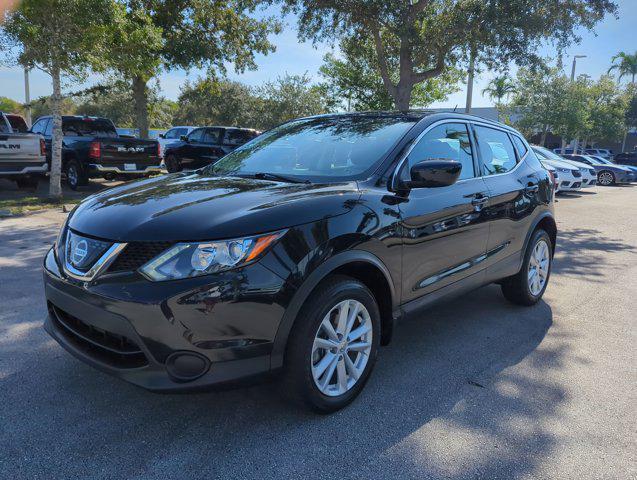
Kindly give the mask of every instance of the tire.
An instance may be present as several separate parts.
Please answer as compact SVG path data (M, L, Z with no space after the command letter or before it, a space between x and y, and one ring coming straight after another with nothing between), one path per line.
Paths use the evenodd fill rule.
M600 171L598 175L598 184L603 186L607 186L614 185L616 182L615 176L614 176L613 172L607 171Z
M380 315L376 300L367 287L360 282L347 276L338 275L327 278L315 290L300 311L288 340L284 369L285 392L292 400L320 413L330 413L343 408L353 401L363 389L374 366L378 351L380 338ZM330 338L342 338L341 331L347 331L346 327L341 329L337 319L340 312L339 306L356 307L358 313L351 328L350 335L368 331L350 342L330 340ZM331 337L324 325L327 320L335 328L331 333L336 337ZM329 350L318 345L316 341L332 345ZM319 373L323 366L327 366L322 375ZM347 381L338 381L344 377Z
M165 162L166 170L170 173L174 173L179 172L183 170L183 168L179 160L174 155L170 155L166 158Z
M18 189L28 189L33 190L37 189L38 184L39 182L39 178L35 177L23 177L25 178L20 178L16 180L16 182Z
M77 190L78 187L85 186L88 184L88 177L82 168L77 160L73 159L67 162L65 168L66 181L68 186L73 190Z
M523 264L521 270L515 275L504 280L501 285L502 292L506 299L515 304L527 306L533 305L541 299L547 287L549 280L552 266L553 256L553 251L551 239L546 231L542 229L538 229L533 233L525 254ZM535 254L537 248L542 249L546 248L546 263L544 268L539 268L537 258ZM533 276L532 272L532 268L536 272ZM535 283L536 278L538 283Z

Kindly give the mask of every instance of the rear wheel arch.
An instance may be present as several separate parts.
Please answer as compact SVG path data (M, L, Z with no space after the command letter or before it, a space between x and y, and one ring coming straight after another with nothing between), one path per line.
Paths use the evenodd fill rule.
M321 283L328 278L334 275L344 275L360 281L371 291L375 298L381 314L381 344L386 345L390 341L395 321L394 314L398 301L396 297L394 284L390 272L380 259L369 252L351 250L334 256L314 270L297 291L285 312L275 338L271 359L271 369L277 369L283 366L288 339L297 316L306 302Z

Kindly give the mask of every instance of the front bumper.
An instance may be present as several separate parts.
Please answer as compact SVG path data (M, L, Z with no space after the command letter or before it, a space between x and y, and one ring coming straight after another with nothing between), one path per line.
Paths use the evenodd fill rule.
M278 327L293 289L277 275L258 263L233 271L209 277L171 282L150 282L133 273L104 275L91 284L76 281L61 272L52 249L45 258L44 278L45 292L49 314L44 328L57 342L77 358L94 367L152 391L172 391L195 390L266 374L270 371L270 356Z
M559 192L577 191L581 189L582 185L582 178L580 177L575 178L572 174L563 172L558 172L559 178Z

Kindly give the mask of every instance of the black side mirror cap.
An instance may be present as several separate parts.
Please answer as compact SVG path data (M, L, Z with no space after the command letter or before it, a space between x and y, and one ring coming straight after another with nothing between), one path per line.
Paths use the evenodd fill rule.
M160 133L158 136L159 138L164 139L165 139L165 135L164 133Z
M181 135L180 138L181 141L184 142L188 142L188 137L185 135Z
M429 159L417 163L410 168L410 180L404 183L405 187L410 189L421 188L433 188L449 186L454 184L458 179L462 169L462 164L456 160L448 159Z

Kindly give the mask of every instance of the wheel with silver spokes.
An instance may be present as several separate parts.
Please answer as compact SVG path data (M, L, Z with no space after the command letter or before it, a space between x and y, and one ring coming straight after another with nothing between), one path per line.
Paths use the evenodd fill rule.
M540 239L535 245L531 254L528 267L527 277L529 289L532 295L536 296L540 294L544 287L548 278L550 259L550 248L544 239Z
M604 171L603 171L599 173L598 178L598 182L600 185L607 186L613 185L615 182L615 178L612 172Z
M337 396L345 393L353 387L361 376L366 366L371 352L373 335L371 319L367 310L361 302L351 299L346 299L335 305L324 317L315 336L311 356L312 375L317 388L326 396Z
M525 252L522 268L517 274L503 280L501 284L502 291L505 297L510 301L517 304L529 306L538 302L542 297L547 287L551 271L553 255L552 239L544 229L537 229L532 235Z
M284 379L288 385L283 392L319 412L333 412L346 406L361 392L373 368L377 354L380 338L380 313L374 296L364 284L350 277L335 275L322 282L310 296L299 313L289 337L285 360Z

